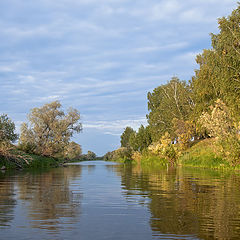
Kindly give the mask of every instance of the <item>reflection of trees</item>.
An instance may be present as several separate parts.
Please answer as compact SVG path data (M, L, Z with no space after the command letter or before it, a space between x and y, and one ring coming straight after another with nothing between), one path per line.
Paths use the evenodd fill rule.
M138 166L123 166L115 169L122 177L122 183L127 199L139 195L146 198L147 197L150 201L148 206L151 211L151 219L150 223L153 231L156 233L184 235L190 234L198 235L199 238L208 239L233 239L240 236L240 176L233 174L227 176L217 172L212 171L177 169L145 169Z
M94 172L94 171L96 167L96 165L87 165L88 173Z
M14 217L14 213L13 215L15 204L16 206L16 201L14 198L14 182L9 179L8 177L3 178L2 179L0 175L0 229L2 225L3 226L8 226L8 224Z
M72 166L67 168L55 169L48 172L44 172L40 174L28 174L24 175L24 179L19 182L19 190L20 194L19 198L29 203L28 207L29 211L29 215L32 220L38 220L32 222L33 226L39 228L45 228L51 230L57 229L61 219L61 224L65 221L70 218L71 221L74 221L74 219L79 213L80 195L79 190L71 190L69 187L69 179L75 179L80 177L81 170L81 166Z

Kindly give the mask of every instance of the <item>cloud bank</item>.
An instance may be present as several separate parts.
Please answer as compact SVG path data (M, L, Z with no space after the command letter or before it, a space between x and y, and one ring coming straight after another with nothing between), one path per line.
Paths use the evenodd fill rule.
M217 18L230 14L237 4L231 0L224 0L220 2L215 0L184 1L170 0L141 0L137 1L123 0L60 0L56 1L44 0L9 0L0 2L0 52L0 85L1 89L0 102L0 113L7 113L15 121L19 123L26 120L26 116L31 108L40 106L51 101L60 100L65 108L71 106L80 110L85 131L78 139L84 148L91 148L91 144L87 140L91 136L93 149L100 154L107 149L111 150L118 145L111 142L119 142L119 135L126 125L130 125L136 128L146 123L145 116L147 112L147 92L168 81L173 76L177 76L183 80L189 80L197 67L195 63L195 56L205 48L209 48L211 43L209 33L218 31L217 26ZM103 142L99 141L99 137L114 137Z

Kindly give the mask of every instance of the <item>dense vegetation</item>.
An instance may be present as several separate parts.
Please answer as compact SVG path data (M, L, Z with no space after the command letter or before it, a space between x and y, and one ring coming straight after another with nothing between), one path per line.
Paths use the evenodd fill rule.
M170 81L163 85L159 86L147 94L149 115L147 115L148 127L141 126L137 132L127 126L121 137L121 148L105 155L105 159L118 160L117 159L142 161L149 158L167 160L169 164L173 165L177 163L187 164L190 160L192 166L202 157L201 166L203 161L205 166L212 165L212 161L217 162L221 165L235 167L240 165L240 68L240 5L227 17L223 17L218 20L219 30L219 34L211 34L212 46L210 49L204 49L202 53L196 56L196 61L199 66L191 80L187 82L174 77ZM193 150L201 148L209 150L207 152L199 150L199 155ZM209 146L201 143L202 141L207 142ZM198 147L194 146L196 143Z
M75 109L70 108L66 114L61 108L62 107L59 101L55 101L51 103L46 104L41 107L32 109L28 117L29 123L22 123L20 137L15 133L15 123L6 115L0 115L0 166L5 166L2 168L12 168L16 167L20 168L25 167L38 167L55 166L66 161L81 160L92 160L96 158L96 154L90 151L86 154L82 154L82 150L80 145L72 141L71 138L74 133L78 133L82 130L82 126L80 122L80 113ZM13 143L19 138L17 146Z

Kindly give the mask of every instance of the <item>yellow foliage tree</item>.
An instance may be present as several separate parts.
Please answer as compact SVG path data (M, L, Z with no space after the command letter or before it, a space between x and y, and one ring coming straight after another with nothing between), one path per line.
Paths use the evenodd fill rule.
M77 159L79 156L80 158L80 156L82 152L81 146L78 144L72 141L73 142L71 142L65 146L64 151L64 157L71 160L72 159Z
M170 164L173 165L175 164L177 157L177 150L173 143L172 142L170 134L167 131L161 138L159 142L156 142L150 145L148 148L149 151L160 156L162 158L163 158L167 159Z
M210 113L204 112L198 121L208 130L210 137L215 137L220 147L220 151L222 152L223 156L231 165L235 165L240 163L240 142L239 129L240 131L239 125L236 121L232 116L230 109L224 104L224 102L218 99L214 107L212 105Z
M79 122L80 118L80 113L75 109L70 108L66 114L61 109L61 105L59 101L55 101L51 103L46 104L39 108L32 109L28 117L30 125L23 123L21 127L21 132L19 144L22 149L25 150L25 148L38 154L49 156L64 156L64 150L66 146L68 146L70 140L74 133L78 133L82 130L82 126Z

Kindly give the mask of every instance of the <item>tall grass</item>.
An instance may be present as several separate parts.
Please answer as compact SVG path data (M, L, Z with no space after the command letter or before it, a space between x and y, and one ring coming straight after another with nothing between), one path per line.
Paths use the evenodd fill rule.
M211 168L216 169L240 169L240 166L231 166L229 162L223 158L219 152L216 152L216 148L215 143L213 139L208 139L201 141L194 145L189 149L179 158L178 163L179 165L195 167Z
M48 157L39 156L39 155L30 154L33 160L29 163L30 164L25 166L28 168L38 169L41 168L46 168L57 167L65 161L62 159L60 159Z
M152 166L157 166L155 167L162 166L160 167L165 166L167 166L168 165L168 161L165 159L158 157L160 156L152 155L143 155L141 158L141 165L147 166L145 165Z
M58 159L49 157L45 157L37 155L31 154L25 154L24 152L24 155L29 157L29 159L31 158L32 160L28 160L29 164L27 164L24 160L19 158L19 161L17 166L16 163L15 163L6 158L2 156L0 156L0 168L4 167L3 166L7 169L17 169L21 168L26 169L24 168L38 169L45 168L56 167L63 163L65 161L62 159Z

